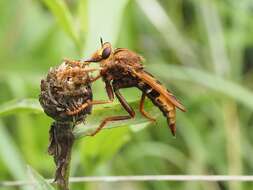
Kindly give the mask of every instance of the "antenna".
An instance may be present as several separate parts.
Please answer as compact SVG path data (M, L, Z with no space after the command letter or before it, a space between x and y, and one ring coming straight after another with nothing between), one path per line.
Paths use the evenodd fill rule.
M103 40L101 36L100 39L101 47L103 47Z

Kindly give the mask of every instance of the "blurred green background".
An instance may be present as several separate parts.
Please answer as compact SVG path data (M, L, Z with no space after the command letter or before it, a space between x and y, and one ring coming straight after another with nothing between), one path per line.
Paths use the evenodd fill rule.
M1 0L0 5L0 145L0 181L26 179L26 165L30 165L46 178L52 178L55 167L52 158L47 155L48 132L51 121L44 113L24 109L6 112L14 103L7 103L15 99L37 98L40 91L39 87L41 78L45 76L49 68L60 64L63 58L81 59L88 56L100 46L99 41L100 36L113 43L114 47L126 47L139 53L146 58L145 66L175 94L187 108L187 113L177 112L177 137L173 138L161 113L157 124L151 124L144 128L139 126L123 127L103 131L93 138L81 138L76 142L73 153L71 176L105 175L161 175L165 174L230 175L253 175L253 135L252 131L253 115L253 85L253 0L79 0L11 0L13 1ZM217 190L221 189L246 190L253 188L253 183L219 182L156 182L101 183L72 184L72 189L117 189L146 190L150 189L169 190L194 189ZM102 81L93 84L95 99L106 99ZM129 101L140 100L140 92L134 89L127 89L122 91ZM12 189L27 189L26 186Z

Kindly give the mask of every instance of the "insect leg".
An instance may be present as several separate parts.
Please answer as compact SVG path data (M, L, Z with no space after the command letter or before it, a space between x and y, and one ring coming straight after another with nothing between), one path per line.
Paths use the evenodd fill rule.
M90 103L93 105L103 104L112 103L114 99L114 95L112 87L110 83L111 82L106 82L106 86L105 86L107 94L109 98L109 100L95 100Z
M78 114L79 113L89 106L90 104L91 103L87 102L81 105L81 106L76 109L72 111L70 110L66 112L66 114L71 116L74 115Z
M93 105L103 104L112 103L114 99L114 96L111 84L109 82L107 83L106 84L106 91L109 98L109 100L95 100L91 102L89 103Z
M120 102L121 104L124 108L129 114L132 118L135 117L135 113L133 109L127 102L123 96L121 94L118 89L116 90L114 90L116 96Z
M156 119L150 116L144 109L144 104L146 95L143 91L141 98L139 108L141 114L148 119L153 122L157 120Z
M108 81L106 81L105 84L106 91L110 101L112 102L114 99L114 95L112 86L110 82Z
M99 74L100 75L95 76L97 77L91 78L90 82L93 82L99 79L100 77L101 79L101 75Z
M100 100L88 101L80 106L76 109L72 111L70 110L65 113L70 116L75 115L79 113L89 106L90 105L94 105L103 104L112 103L112 102L114 99L113 91L111 86L109 82L106 85L106 89L109 99L110 100Z
M89 105L93 105L104 104L111 103L111 101L109 100L95 100L91 102L87 102L83 104L79 107L76 109L72 111L67 111L66 114L72 116L70 115L75 115L79 113L89 106Z
M96 131L91 134L90 136L93 136L97 134L107 123L115 121L118 121L125 120L133 118L129 115L130 116L115 116L109 117L104 119L96 130Z
M116 96L120 102L121 104L124 108L129 114L130 115L122 116L114 116L106 118L102 121L100 125L96 130L96 131L91 134L91 136L93 136L97 134L103 127L105 127L106 124L110 122L117 121L125 120L133 118L135 116L135 112L134 111L121 94L118 89L116 91L114 88L114 93L115 91ZM109 97L109 94L108 95Z

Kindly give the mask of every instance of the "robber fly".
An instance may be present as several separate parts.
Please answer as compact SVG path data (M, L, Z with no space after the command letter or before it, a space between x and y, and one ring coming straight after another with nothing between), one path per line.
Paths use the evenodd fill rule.
M91 57L85 60L87 63L94 62L100 62L101 69L99 75L93 80L99 79L101 76L105 84L107 94L111 103L114 99L114 94L115 94L122 106L127 111L129 115L121 116L116 116L105 118L97 129L92 135L94 135L100 130L109 122L130 119L135 117L135 112L131 106L127 102L121 94L119 90L123 88L136 87L142 91L142 94L140 102L139 109L142 115L152 121L156 120L148 114L144 109L144 103L146 96L152 101L154 105L158 107L166 118L170 129L174 136L176 132L176 107L183 111L186 111L184 107L169 90L168 90L157 80L149 73L145 71L141 62L143 62L143 58L136 53L125 48L119 48L113 49L110 43L108 42L103 43L103 39L100 39L101 43L101 48L96 51Z

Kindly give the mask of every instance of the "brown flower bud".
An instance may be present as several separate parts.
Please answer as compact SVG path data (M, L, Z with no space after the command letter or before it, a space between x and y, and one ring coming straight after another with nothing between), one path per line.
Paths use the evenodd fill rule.
M92 94L90 82L90 78L86 66L79 61L65 60L62 64L55 68L51 68L47 75L45 79L41 80L41 93L39 97L40 104L43 108L45 113L52 118L57 121L64 122L72 122L76 123L84 120L87 114L90 114L92 107L90 105L85 108L74 114L67 114L68 112L72 112L79 109L83 104L92 101Z
M74 142L74 136L72 132L74 126L85 119L86 115L91 113L92 106L88 103L92 101L91 81L88 72L93 71L79 61L65 60L62 64L50 70L45 79L41 80L41 93L39 97L40 104L43 108L45 113L56 121L52 123L50 131L50 144L48 148L48 153L53 156L56 164L55 181L58 185L59 189L68 189L68 181L72 147Z

